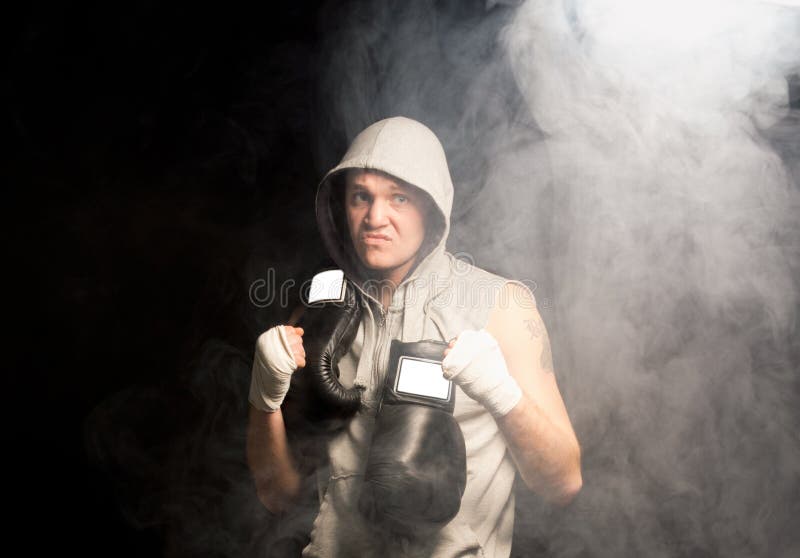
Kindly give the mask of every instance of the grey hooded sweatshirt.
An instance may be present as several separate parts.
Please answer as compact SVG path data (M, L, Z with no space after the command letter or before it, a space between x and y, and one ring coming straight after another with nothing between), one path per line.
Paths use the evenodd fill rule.
M420 556L441 558L470 556L507 557L510 553L514 514L514 498L512 487L516 471L502 436L491 414L457 387L455 417L465 437L467 456L467 484L458 515L433 538L425 540L388 539L362 518L357 508L375 416L387 367L390 340L397 339L407 342L425 339L450 340L464 330L484 328L506 279L461 261L445 250L450 223L453 188L444 150L433 132L417 121L396 116L371 125L357 136L340 163L325 176L317 189L316 206L318 226L329 254L356 286L365 311L354 344L338 365L344 386L358 385L364 388L363 409L349 423L347 428L329 443L330 467L318 474L320 509L312 528L311 541L303 551L303 557L369 557ZM380 169L427 192L438 210L426 218L426 235L415 266L396 289L387 310L370 293L346 229L342 189L345 169Z

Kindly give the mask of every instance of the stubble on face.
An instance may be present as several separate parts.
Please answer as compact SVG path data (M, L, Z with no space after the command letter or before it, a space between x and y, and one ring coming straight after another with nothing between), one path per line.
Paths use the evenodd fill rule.
M379 171L347 170L345 188L345 207L351 240L356 253L368 277L376 281L387 281L389 289L399 284L415 263L425 237L425 220L429 211L426 195L420 190L391 175Z

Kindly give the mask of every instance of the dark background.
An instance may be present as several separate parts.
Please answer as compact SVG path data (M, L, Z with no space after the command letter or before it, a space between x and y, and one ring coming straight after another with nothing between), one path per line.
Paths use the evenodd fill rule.
M285 317L280 308L258 308L248 301L248 286L274 265L278 284L323 256L313 217L313 192L322 174L346 148L344 133L324 127L324 95L317 81L329 11L343 4L305 1L254 6L227 4L212 7L145 2L122 4L41 2L20 8L6 19L5 128L9 139L5 169L10 198L6 277L13 325L5 390L10 438L11 534L29 553L74 552L81 556L265 556L279 523L256 502L244 464L244 433L250 355L257 335ZM484 9L483 2L465 2L465 13Z
M7 270L12 323L10 368L5 375L11 436L5 452L11 459L11 534L27 553L68 552L83 556L221 555L220 547L199 540L190 552L180 517L194 517L193 527L235 532L233 514L221 509L228 464L241 477L241 462L195 444L196 440L229 438L231 455L242 448L241 430L246 411L246 366L256 335L278 316L247 304L247 262L264 260L263 251L281 250L315 259L319 249L313 221L313 192L321 173L314 162L317 46L324 26L319 20L319 1L246 6L160 3L31 3L5 19L4 123L9 137L5 183L11 196ZM225 387L204 379L198 370L212 370L209 360L234 358L235 372L221 375ZM219 434L206 429L211 416L229 429ZM254 504L255 521L270 519ZM278 273L291 274L292 266L283 266Z
M307 1L246 7L228 3L211 8L197 3L185 6L148 2L120 5L42 2L20 8L5 19L4 125L9 139L4 167L9 198L5 273L11 333L6 336L11 355L5 377L6 421L11 427L6 453L12 487L10 533L28 553L75 552L82 556L264 556L277 523L254 499L243 462L243 440L249 361L257 334L284 317L280 308L257 308L248 300L248 286L276 261L277 283L323 256L313 219L313 194L318 179L345 147L348 137L326 127L324 95L317 80L330 3ZM568 535L570 522L606 524L579 506L564 510L547 509L534 497L520 492L518 518L547 518L548 532ZM568 548L549 549L547 537L530 529L515 534L516 556L568 552ZM663 531L676 535L667 546L675 555L699 550L681 546L681 523L665 521ZM464 2L464 11L481 10L484 2Z

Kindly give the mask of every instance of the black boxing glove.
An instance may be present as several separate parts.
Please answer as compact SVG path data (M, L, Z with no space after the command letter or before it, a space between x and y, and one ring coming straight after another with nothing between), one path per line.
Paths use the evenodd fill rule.
M446 343L430 340L406 343L393 339L390 350L390 363L367 462L364 483L358 504L360 512L369 520L393 533L405 536L423 536L444 526L458 513L466 482L466 451L463 435L453 415L456 387L442 376L441 363Z
M290 428L298 426L312 433L335 433L360 409L362 388L345 388L339 380L338 361L349 351L358 329L362 314L362 309L354 286L340 269L326 269L315 274L311 281L304 283L301 290L303 313L297 325L304 329L303 344L305 352L306 366L294 372L284 406Z

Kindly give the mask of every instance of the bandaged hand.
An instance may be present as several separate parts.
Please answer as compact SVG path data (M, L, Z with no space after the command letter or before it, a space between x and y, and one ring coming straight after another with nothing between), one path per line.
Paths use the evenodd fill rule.
M495 417L503 417L521 400L522 391L515 379L509 374L504 357L497 341L488 331L482 329L478 331L465 329L445 351L445 357L442 362L443 374L445 378L454 382L470 397L480 403Z
M249 400L252 405L262 411L273 412L279 409L289 389L292 373L299 367L305 366L305 353L302 342L303 329L290 326L282 326L278 325L261 334L257 340L250 385Z

